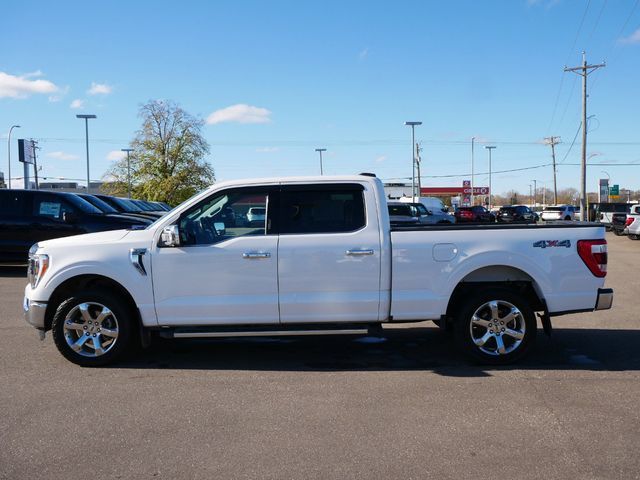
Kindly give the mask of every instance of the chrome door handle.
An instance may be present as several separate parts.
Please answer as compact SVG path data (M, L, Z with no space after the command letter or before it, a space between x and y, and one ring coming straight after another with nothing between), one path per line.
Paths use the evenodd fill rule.
M373 255L375 250L371 249L354 249L352 250L348 250L346 251L346 255L353 256L358 256Z
M244 259L255 259L270 258L271 254L267 252L247 252L242 255Z

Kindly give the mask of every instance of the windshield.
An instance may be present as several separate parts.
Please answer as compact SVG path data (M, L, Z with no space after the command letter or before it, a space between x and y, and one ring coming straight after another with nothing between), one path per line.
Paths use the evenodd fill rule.
M90 214L102 214L103 212L99 209L90 203L76 195L70 194L64 196L71 204L81 210L82 212Z
M543 210L546 212L561 212L565 210L565 207L547 207Z
M118 213L118 211L110 205L102 200L96 197L89 195L79 195L81 198L96 207L100 210L105 213Z

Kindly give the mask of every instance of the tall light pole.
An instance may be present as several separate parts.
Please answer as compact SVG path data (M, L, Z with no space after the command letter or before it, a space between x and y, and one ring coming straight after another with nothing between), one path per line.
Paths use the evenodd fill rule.
M320 165L320 169L321 177L323 174L323 168L322 153L327 151L327 149L325 148L316 148L315 151L319 153Z
M8 135L8 143L7 141L8 149L8 187L10 190L11 186L11 147L10 149L11 143L11 134L13 129L16 128L21 128L21 126L19 125L12 125L10 128Z
M406 121L403 123L407 126L411 126L412 134L412 194L412 201L415 201L416 193L415 188L416 184L415 177L416 155L415 148L415 126L423 125L421 121Z
M471 138L471 197L470 195L471 206L475 205L474 204L474 150L475 136Z
M495 146L485 146L485 147L488 151L489 174L489 209L491 209L492 203L492 156L491 151L497 147Z
M537 203L537 180L535 179L530 180L533 182L533 201L534 207Z
M89 157L89 153L88 130L88 120L97 118L96 115L82 114L77 114L76 117L85 120L85 128L86 150L87 176L87 193L90 193L90 178Z
M120 150L127 153L127 173L128 193L128 198L131 198L131 185L130 164L130 152L134 150L130 148L125 148Z

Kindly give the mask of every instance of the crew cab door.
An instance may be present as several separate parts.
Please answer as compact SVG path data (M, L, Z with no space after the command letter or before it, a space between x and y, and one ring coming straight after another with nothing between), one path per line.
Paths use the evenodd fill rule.
M278 265L280 320L284 323L377 321L378 317L380 290L380 231L372 191L365 191L365 185L351 184L283 185L280 193ZM365 194L371 198L371 208L365 208Z
M183 213L177 223L180 235L180 245L173 247L155 247L152 254L153 286L157 317L160 325L255 324L279 323L277 269L277 235L271 233L271 210L270 201L273 191L270 187L244 187L215 192ZM246 218L250 208L260 208L267 212L260 221Z

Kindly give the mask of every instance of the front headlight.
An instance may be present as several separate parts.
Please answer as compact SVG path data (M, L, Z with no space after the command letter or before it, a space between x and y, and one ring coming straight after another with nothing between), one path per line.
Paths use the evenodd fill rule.
M45 274L49 267L49 256L45 254L39 254L35 253L39 245L35 244L31 248L29 252L28 277L29 282L32 288L36 288L40 280Z

